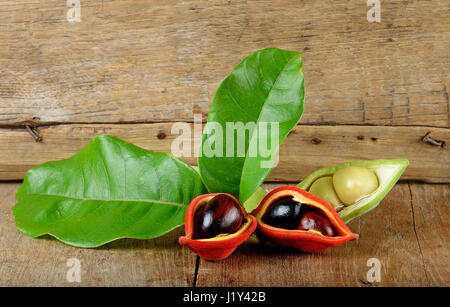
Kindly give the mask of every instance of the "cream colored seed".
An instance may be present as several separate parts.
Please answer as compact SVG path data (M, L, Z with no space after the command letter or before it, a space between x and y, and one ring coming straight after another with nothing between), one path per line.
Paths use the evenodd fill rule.
M317 196L322 199L333 207L337 212L343 207L342 203L339 199L333 187L333 182L331 176L328 176L317 179L311 186L309 192Z
M354 204L355 202L371 193L377 189L379 184L378 179L374 172L373 172L367 168L358 166L348 166L336 171L333 175L333 185L337 195L342 202L347 206Z

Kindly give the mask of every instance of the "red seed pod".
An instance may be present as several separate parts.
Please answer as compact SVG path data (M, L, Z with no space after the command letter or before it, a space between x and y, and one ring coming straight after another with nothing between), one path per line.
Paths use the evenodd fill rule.
M269 193L261 202L259 206L251 213L258 220L257 232L259 239L277 245L292 247L305 252L319 252L328 248L340 245L350 240L354 240L358 239L358 235L351 232L333 208L321 199L297 187L289 186L278 188ZM285 228L281 227L284 218L289 227ZM282 214L274 217L274 212L281 212ZM294 228L292 225L298 225Z
M220 260L227 257L255 231L257 223L253 216L247 214L242 206L232 195L223 193L216 193L214 194L207 194L199 196L192 200L187 210L185 218L185 235L179 238L180 243L201 257L207 260Z

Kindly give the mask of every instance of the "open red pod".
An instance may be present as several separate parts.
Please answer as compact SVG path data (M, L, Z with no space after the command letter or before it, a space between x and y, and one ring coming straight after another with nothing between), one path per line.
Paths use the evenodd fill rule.
M179 238L180 243L201 257L207 260L220 260L227 257L255 231L257 223L255 217L248 215L244 209L233 195L222 193L200 195L192 200L187 210L185 217L185 235Z
M258 207L251 214L256 217L258 222L257 231L258 238L263 241L278 245L292 247L305 252L319 252L328 248L340 245L350 240L354 240L358 239L358 235L351 232L333 208L321 199L297 187L290 186L286 186L275 189L271 192L263 199Z

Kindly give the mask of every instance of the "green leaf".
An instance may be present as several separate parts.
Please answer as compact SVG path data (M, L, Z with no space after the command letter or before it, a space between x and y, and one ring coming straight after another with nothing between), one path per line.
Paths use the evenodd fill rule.
M120 238L133 238L146 239L158 237L183 224L186 208L193 198L207 192L198 173L182 161L163 153L148 151L111 136L100 136L95 138L75 155L69 159L45 163L28 171L22 185L17 191L16 196L18 203L13 209L18 230L34 238L48 233L67 244L79 247L96 247Z
M331 176L340 169L350 166L358 166L365 167L373 171L376 175L379 182L379 186L375 191L351 205L338 212L339 215L346 224L353 219L362 215L370 211L376 207L390 191L399 179L402 174L406 169L409 163L409 161L405 159L396 159L394 160L378 160L360 161L348 162L335 166L320 169L310 174L301 182L297 186L307 191L316 180L322 177Z
M216 93L211 106L207 123L202 138L201 155L198 162L200 171L205 184L210 192L225 192L235 195L243 203L253 194L269 174L275 161L278 148L289 132L298 122L303 112L303 104L305 94L301 54L296 52L271 48L258 51L245 58L222 82ZM227 133L226 123L241 123L245 126L249 123L255 123L255 128L247 130L244 138L234 130ZM279 128L275 138L271 136L272 130L265 135L258 128L261 123L279 123ZM270 155L264 155L258 149L256 154L251 154L250 148L258 148L262 141L267 141L270 149ZM244 154L238 150L237 142L243 142ZM216 126L221 127L222 135L218 135L215 129L207 130ZM234 145L232 149L226 142L227 138L233 140ZM207 152L208 147L218 153L213 156ZM218 138L222 142L223 147L214 142L214 138ZM227 154L227 150L231 150L232 154ZM263 168L262 161L266 164Z

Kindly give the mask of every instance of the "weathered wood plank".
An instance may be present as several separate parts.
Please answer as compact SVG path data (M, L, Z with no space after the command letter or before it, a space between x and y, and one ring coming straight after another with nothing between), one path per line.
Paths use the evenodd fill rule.
M410 189L407 184L398 184L377 209L351 222L349 226L353 231L360 234L360 240L321 253L312 255L266 247L260 244L252 237L246 242L228 259L218 262L200 261L197 282L198 286L337 286L369 285L366 280L367 260L374 257L381 261L381 282L372 285L391 286L414 286L435 285L440 286L449 284L448 263L448 208L447 204L449 185L430 185L412 184ZM196 257L177 243L176 239L183 231L179 229L161 238L153 240L119 240L99 249L78 249L63 244L49 237L33 239L20 234L15 227L11 209L15 202L14 194L19 184L1 183L0 196L3 200L0 207L0 286L66 286L70 285L93 286L150 286L193 285ZM70 257L81 260L81 283L69 283L66 278L68 268L65 264ZM270 190L282 184L265 184L265 189Z
M275 46L304 52L304 68L307 90L307 102L303 123L410 125L445 127L449 125L449 69L450 13L446 0L386 1L382 3L382 18L380 23L368 23L366 1L263 1L219 0L209 1L111 0L107 1L81 0L81 23L68 23L66 1L1 1L0 6L0 125L16 125L25 121L70 123L192 121L194 112L206 115L217 85L243 57L260 48Z
M368 286L426 286L431 284L427 276L429 268L424 264L415 232L421 232L419 228L414 228L411 200L408 184L400 184L395 187L382 203L373 211L351 222L348 227L354 232L360 234L360 239L318 254L308 254L266 246L258 243L254 236L242 245L228 258L219 262L211 262L200 259L197 282L197 286ZM447 206L446 200L434 195L441 195L443 187L448 191L448 186L423 185L429 192L429 197L433 196L433 203L428 204L440 208L436 211L445 210ZM369 258L378 258L381 264L381 282L371 283L367 282L367 273L370 268L366 265ZM448 244L437 247L436 253L430 253L427 261L437 263L447 257L445 261L448 261ZM441 274L441 285L448 285L448 275ZM434 240L442 238L442 234L427 232ZM436 232L444 231L443 224L437 224ZM271 189L280 185L270 185L265 187Z
M0 286L147 286L193 286L196 258L188 251L182 248L177 241L179 235L183 233L185 229L180 228L163 237L152 240L135 240L127 239L116 241L96 249L80 249L66 245L48 236L40 239L34 239L23 235L16 229L11 209L15 202L14 194L20 184L4 183L0 185L0 236ZM81 261L81 283L68 283L66 276L68 271L67 262L71 258L75 258Z
M450 143L450 129L421 127L345 126L312 126L302 125L296 127L284 142L280 149L280 160L278 165L272 172L267 180L285 182L298 182L318 168L335 165L347 161L373 159L408 158L411 164L401 179L420 180L427 182L450 182L450 156L447 144L442 147L423 142L422 138L427 132L431 132L429 136L434 139ZM171 153L171 144L180 134L171 134L172 123L153 124L82 124L60 125L39 128L43 142L36 143L26 129L0 129L0 180L13 180L22 179L25 172L30 168L46 161L64 159L74 154L93 137L100 134L110 134L148 149ZM181 158L192 165L196 164L196 159L190 155Z
M432 185L410 184L412 203L412 207L414 211L414 226L416 234L416 238L420 246L421 254L427 274L426 274L429 285L436 286L448 286L450 283L450 252L449 254L450 239L449 235L450 231L450 212L449 208L450 192L450 185Z

